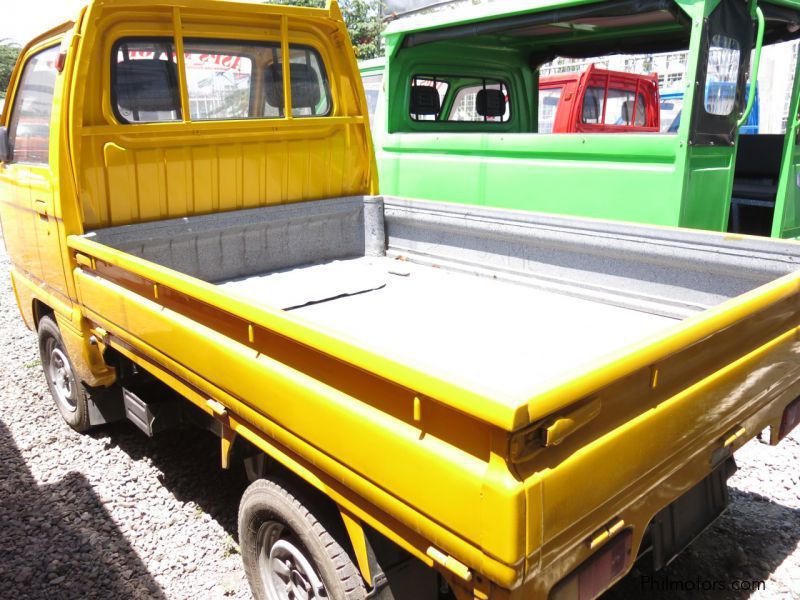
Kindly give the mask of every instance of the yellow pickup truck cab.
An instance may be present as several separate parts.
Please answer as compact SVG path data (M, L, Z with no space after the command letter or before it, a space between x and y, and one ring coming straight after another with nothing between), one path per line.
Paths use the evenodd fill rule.
M165 435L176 424L195 423L219 435L223 468L241 461L254 481L240 502L239 533L245 569L255 597L544 599L597 598L638 560L658 570L725 508L734 451L767 427L775 444L800 421L800 252L792 242L378 196L364 90L338 5L317 9L210 1L94 0L72 22L45 33L25 47L12 77L0 127L0 216L21 317L38 334L44 372L58 410L77 432L125 417L149 435Z

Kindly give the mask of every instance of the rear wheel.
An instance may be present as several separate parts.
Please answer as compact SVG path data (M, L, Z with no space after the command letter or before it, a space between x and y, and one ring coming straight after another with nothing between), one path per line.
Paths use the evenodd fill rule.
M324 519L324 511L320 510L309 497L292 491L285 483L261 479L251 484L244 493L239 510L239 537L245 572L256 600L294 600L309 599L360 600L366 597L366 589L356 566L346 551L332 533L337 529L331 519Z
M75 430L79 432L84 432L90 428L87 393L84 385L77 379L57 325L53 317L48 315L41 318L38 328L39 346L40 357L45 376L50 392L63 419Z

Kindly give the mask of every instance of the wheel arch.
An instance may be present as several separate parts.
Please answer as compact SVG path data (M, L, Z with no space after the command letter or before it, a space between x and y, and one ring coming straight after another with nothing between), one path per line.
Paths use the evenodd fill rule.
M54 316L55 312L53 308L48 305L37 298L32 299L32 312L34 329L38 331L39 323L44 316Z

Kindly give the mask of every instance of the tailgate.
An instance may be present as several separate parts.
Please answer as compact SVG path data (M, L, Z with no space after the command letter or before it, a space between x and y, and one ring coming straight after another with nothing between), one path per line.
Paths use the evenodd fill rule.
M541 518L529 516L529 578L541 565L543 572L535 586L548 586L560 579L597 547L596 537L611 527L614 532L633 527L634 553L653 515L705 477L736 450L770 424L775 430L785 407L800 394L800 344L797 337L800 318L797 274L791 274L686 321L667 335L639 344L606 364L532 399L528 408L534 425L517 438L517 453L517 472L528 481L528 510L541 512ZM537 442L522 451L523 439Z

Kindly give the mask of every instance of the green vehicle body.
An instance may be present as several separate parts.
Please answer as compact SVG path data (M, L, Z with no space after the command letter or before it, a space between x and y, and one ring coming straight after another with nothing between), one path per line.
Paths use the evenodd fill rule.
M761 47L800 36L800 2L784 0L746 4L737 0L646 0L642 2L608 2L519 0L395 21L385 30L385 58L362 66L363 80L375 83L383 72L372 125L383 194L636 222L792 238L800 237L799 151L796 127L800 78L794 77L786 135L756 136L755 146L738 135L739 121L746 120L752 102L747 85L751 55L753 59L749 80L756 78ZM617 52L636 53L688 49L683 118L676 134L637 133L537 134L538 66L563 49L590 57ZM443 78L452 84L441 101L440 114L447 115L460 81L474 81L476 76L505 84L511 115L505 122L452 122L441 119L415 120L410 113L411 83L421 76ZM704 93L710 45L720 31L739 42L741 60L736 82L736 101L729 115L710 115ZM761 186L753 194L739 180ZM607 26L584 25L594 19L600 23L614 21ZM572 18L585 26L564 26ZM559 23L547 29L540 23Z

